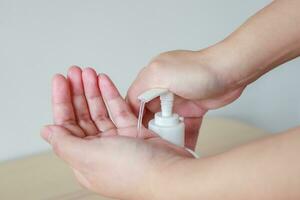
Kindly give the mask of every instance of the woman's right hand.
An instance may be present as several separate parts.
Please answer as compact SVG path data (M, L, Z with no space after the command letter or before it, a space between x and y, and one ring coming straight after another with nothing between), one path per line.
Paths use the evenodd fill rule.
M224 54L226 49L222 43L216 45L200 51L186 51L180 50L163 53L153 59L147 67L143 68L129 89L127 95L127 100L137 115L140 103L137 97L143 92L152 88L167 88L176 95L174 106L174 111L185 118L186 130L186 147L194 150L203 115L210 109L218 108L230 103L239 97L246 85L237 85L232 75L234 66L230 66L235 61ZM145 116L145 122L155 113L159 111L160 107L158 98L147 104L147 110Z

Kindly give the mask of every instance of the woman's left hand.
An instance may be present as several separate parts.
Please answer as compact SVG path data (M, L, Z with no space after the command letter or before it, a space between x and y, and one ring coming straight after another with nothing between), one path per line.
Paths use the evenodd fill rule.
M97 76L96 72L92 68L87 68L82 70L78 67L74 66L69 69L67 79L62 75L55 75L53 79L52 100L54 120L54 125L49 125L44 127L41 132L42 137L51 144L55 153L69 164L81 184L89 189L105 196L124 199L159 199L159 192L163 190L160 184L165 176L170 171L188 160L192 157L187 151L164 140L154 133L143 127L141 133L138 135L137 126L137 119L119 93L109 77L103 74Z

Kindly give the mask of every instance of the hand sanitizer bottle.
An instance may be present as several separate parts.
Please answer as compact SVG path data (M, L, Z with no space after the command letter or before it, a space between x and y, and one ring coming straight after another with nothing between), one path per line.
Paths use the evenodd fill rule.
M192 154L195 158L199 158L197 154L193 151L185 147L185 139L184 141L185 133L185 127L182 116L181 118L177 113L173 113L173 107L174 95L166 89L159 88L155 88L147 91L141 94L138 98L141 102L141 107L143 111L145 103L150 101L157 97L160 97L161 107L161 112L156 113L154 119L151 120L148 125L148 128L159 135L164 139L174 144L182 147ZM140 114L144 112L140 110L139 124L138 127L141 127L142 119L142 114Z
M153 89L147 91L138 97L142 102L147 102L159 96L160 96L161 108L161 112L156 113L154 119L151 120L148 125L148 128L159 135L164 139L174 144L179 146L184 147L185 126L183 122L183 118L177 114L173 112L173 107L174 95L166 89L161 89L157 88Z
M154 132L158 134L164 139L176 145L184 147L184 140L185 126L183 122L183 118L181 117L177 114L172 112L174 96L172 93L168 92L161 95L160 96L161 108L161 112L156 113L154 118L150 122L149 120L148 128Z

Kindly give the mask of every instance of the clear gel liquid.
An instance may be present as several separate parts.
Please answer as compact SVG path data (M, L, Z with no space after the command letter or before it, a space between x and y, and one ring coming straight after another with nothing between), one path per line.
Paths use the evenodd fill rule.
M145 104L146 102L142 100L141 99L139 110L138 120L137 127L137 132L138 130L137 137L139 138L141 137L142 121L144 112Z

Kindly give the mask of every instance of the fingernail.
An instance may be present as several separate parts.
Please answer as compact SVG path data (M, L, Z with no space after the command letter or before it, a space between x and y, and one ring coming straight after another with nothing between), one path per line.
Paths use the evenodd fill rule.
M43 139L47 141L49 143L51 143L50 140L51 142L52 130L50 126L44 126L41 131L41 135Z
M100 73L98 74L99 80L99 86L101 87L105 86L103 87L107 87L109 84L109 82L106 74L102 73Z
M102 73L99 73L98 75L101 79L104 78L105 79L106 78L106 74Z

